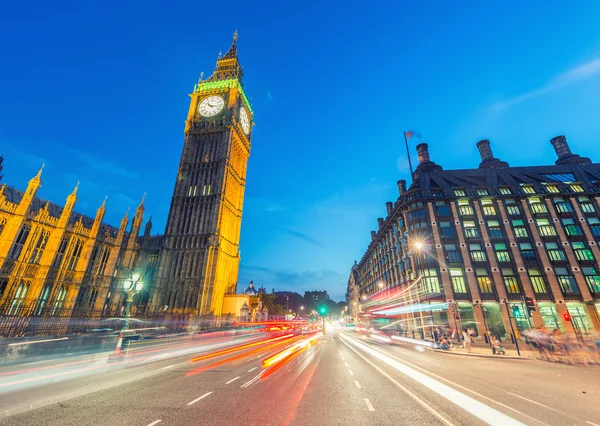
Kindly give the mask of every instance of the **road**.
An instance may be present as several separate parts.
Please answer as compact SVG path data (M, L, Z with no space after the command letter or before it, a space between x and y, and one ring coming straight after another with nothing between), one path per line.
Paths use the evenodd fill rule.
M0 425L261 425L337 425L360 424L387 425L415 425L424 424L475 425L479 424L580 425L592 426L600 424L600 368L554 364L541 361L462 357L417 350L413 347L383 344L358 333L341 333L331 332L306 345L297 337L281 340L274 338L261 342L248 338L233 343L247 346L238 350L230 345L220 345L216 352L202 352L204 358L192 363L189 354L166 359L158 359L117 369L102 370L91 375L2 394L0 398L0 415L6 410ZM277 362L265 369L262 362L293 345L302 348L283 361Z

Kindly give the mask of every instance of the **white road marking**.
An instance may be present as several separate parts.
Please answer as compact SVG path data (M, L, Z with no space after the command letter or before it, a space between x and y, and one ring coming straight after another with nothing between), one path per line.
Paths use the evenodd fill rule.
M372 348L356 340L343 337L342 341L349 343L359 348L367 353L414 380L462 408L474 416L491 425L503 426L514 425L524 425L521 422L460 392L455 389L436 380L431 377L416 370L403 363L399 362L380 351Z
M548 409L562 414L575 419L580 420L576 418L571 416L567 413L560 411L546 405L542 404L538 402L519 395L505 390L500 388L496 388L504 392L509 394L527 401L540 406Z
M213 393L211 392L207 392L207 393L199 397L194 400L193 400L186 404L189 406L192 405Z
M425 408L436 417L442 421L442 423L450 426L454 426L454 424L448 420L440 413L426 403L418 397L405 387L399 383L380 368L378 367L369 360L355 349L348 345L349 348L362 358L375 369L378 371L417 402Z
M359 382L357 381L355 381L355 384L357 388L361 389L361 386Z
M239 376L236 377L226 382L226 384L229 384L235 381L241 377Z
M160 420L157 420L147 425L148 426L153 426L161 422L163 420L158 419Z
M247 371L250 372L251 372L257 369L257 367L255 367L249 370Z
M366 404L370 412L371 411L375 411L374 407L373 406L369 400L368 398L364 398Z
M343 356L342 355L341 358L344 362L345 360Z
M594 426L600 426L596 424L589 421L586 421L586 423L587 423Z
M348 363L345 362L344 364L348 367L349 367Z
M351 377L352 375L353 377L353 374L352 370L348 370Z
M171 366L167 366L160 369L158 370L165 370L170 369L175 367L175 365L169 365Z

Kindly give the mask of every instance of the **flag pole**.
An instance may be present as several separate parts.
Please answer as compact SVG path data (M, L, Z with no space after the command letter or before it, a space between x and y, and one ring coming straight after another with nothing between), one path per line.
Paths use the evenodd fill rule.
M408 139L406 135L406 131L403 132L404 136L406 149L408 160L411 177L411 183L413 179L413 171L410 154L408 143Z

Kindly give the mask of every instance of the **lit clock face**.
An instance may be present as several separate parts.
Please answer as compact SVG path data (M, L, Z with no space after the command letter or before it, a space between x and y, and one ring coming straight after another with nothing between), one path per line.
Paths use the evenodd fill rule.
M214 116L222 110L224 106L224 99L219 96L211 96L201 101L200 106L199 104L198 110L201 115L205 117L209 117Z
M250 130L250 122L247 111L244 107L240 107L240 121L243 131L247 134L249 134Z

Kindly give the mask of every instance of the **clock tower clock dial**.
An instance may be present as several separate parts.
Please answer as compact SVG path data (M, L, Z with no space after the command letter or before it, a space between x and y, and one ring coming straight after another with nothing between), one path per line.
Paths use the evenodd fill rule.
M250 132L250 121L246 109L242 106L240 109L240 121L243 131L247 136Z
M199 105L198 110L201 115L205 117L211 117L216 115L221 112L224 106L224 99L220 96L211 96L202 100Z

